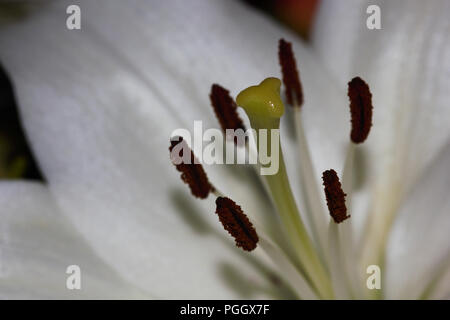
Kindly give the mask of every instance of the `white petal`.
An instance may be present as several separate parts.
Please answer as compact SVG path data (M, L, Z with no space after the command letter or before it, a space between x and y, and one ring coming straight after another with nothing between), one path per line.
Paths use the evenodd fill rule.
M335 1L324 1L319 12L314 37L314 46L328 69L333 71L335 77L344 91L347 82L354 76L360 76L367 81L373 94L374 114L372 130L362 149L365 161L364 168L364 182L372 185L371 193L355 194L354 206L359 211L367 210L368 204L373 217L371 224L374 230L369 236L369 243L365 250L378 257L379 251L372 247L376 237L383 238L392 218L400 205L400 199L409 190L425 168L431 163L450 139L449 112L450 93L448 89L450 78L448 71L450 67L450 23L448 17L450 5L447 1L364 1L354 0L342 4ZM369 30L366 26L366 19L370 16L366 12L368 5L378 5L381 10L381 30Z
M385 284L388 298L418 298L438 273L442 273L442 268L448 267L450 260L450 236L448 230L450 230L450 199L447 194L450 184L450 173L448 166L450 159L450 145L447 145L444 152L437 158L435 163L424 172L424 176L419 180L416 186L407 198L394 224L392 233L389 239L386 264L386 279Z
M46 187L38 183L22 182L0 182L0 205L2 209L0 215L0 295L3 299L46 298L60 299L99 298L141 298L145 296L135 288L127 284L99 258L94 253L62 215L56 207ZM65 271L69 265L78 265L81 270L81 290L69 290L66 286L66 281L69 276Z
M448 1L434 1L428 4L421 1L348 1L343 5L327 0L323 5L317 22L316 47L325 64L340 69L336 74L341 85L345 86L352 76L360 75L369 83L373 95L374 111L374 125L366 145L369 159L376 159L371 177L376 177L380 171L395 162L403 172L408 172L404 187L409 187L420 174L421 170L438 154L450 137L450 130L447 119L449 110L447 106L450 99L448 88L450 77L448 73L450 57L450 43L449 38L450 24L446 13L450 9ZM381 7L382 30L370 30L366 28L365 20L369 15L364 12L369 4L377 4Z
M168 158L168 140L173 130L182 127L192 130L193 120L204 119L203 128L217 127L209 103L208 94L211 83L219 82L236 94L237 90L280 72L276 60L276 42L287 33L268 23L264 18L233 2L201 1L187 5L184 1L166 2L129 1L81 1L82 29L78 31L65 30L65 2L51 3L24 24L5 31L0 38L1 57L13 78L27 132L44 173L59 204L99 254L131 282L162 297L192 298L205 297L224 298L236 296L231 280L223 270L228 263L236 264L246 282L238 279L244 286L262 280L248 265L219 226L212 201L196 201L190 197ZM252 184L238 176L224 176L211 172L211 180L246 210L256 214L270 210L270 204L260 190L254 190ZM209 233L210 225L216 230ZM252 292L252 297L262 296Z
M434 287L431 291L429 295L429 299L444 299L449 300L450 298L450 268L447 264L447 268L443 270L443 271L439 276L438 280Z
M366 20L367 16L365 13L366 9L369 4L367 0L349 0L342 3L331 0L321 0L312 30L312 45L317 52L322 62L330 71L343 90L345 90L345 84L353 77L352 73L355 53L354 48L360 39L359 35L362 29L366 27Z

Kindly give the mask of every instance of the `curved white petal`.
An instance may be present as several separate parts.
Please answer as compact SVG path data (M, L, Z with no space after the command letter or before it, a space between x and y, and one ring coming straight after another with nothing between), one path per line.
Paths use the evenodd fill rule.
M129 285L98 257L68 222L56 207L52 198L46 186L36 183L18 181L0 183L0 242L0 296L4 299L45 298L59 299L114 298L152 298L146 294ZM81 272L81 290L69 290L66 286L66 281L69 276L66 272L69 265L79 265Z
M448 268L450 261L450 205L450 199L448 195L450 184L450 173L448 166L450 159L450 143L431 167L424 172L424 176L419 180L414 189L407 198L396 219L389 239L386 263L386 273L385 285L387 298L419 298L436 277L443 272L444 268Z
M242 275L238 282L249 288L262 281L250 266L221 229L215 215L213 200L197 201L188 195L187 187L182 184L168 157L168 140L173 130L182 127L192 130L193 121L202 119L204 128L217 127L208 99L210 85L215 81L230 89L233 93L266 77L279 74L276 52L277 38L292 35L269 23L266 19L235 2L199 1L187 4L183 1L140 1L79 1L82 12L82 30L65 30L65 7L69 2L60 1L50 4L26 21L2 32L0 39L0 56L13 78L27 134L57 202L99 254L126 278L135 284L162 297L190 298L207 297L221 298L236 297L236 290L224 267L233 263ZM266 196L239 173L220 174L208 167L212 182L239 203L249 215L257 216L261 212L272 212ZM297 52L304 57L302 72L305 84L311 96L321 96L322 88L314 89L319 81L313 77L318 70L310 54L300 45L295 45ZM251 291L250 297L261 297L260 293Z
M356 0L339 3L335 1L324 1L319 12L314 35L314 46L324 63L344 89L350 78L359 75L367 81L373 94L374 114L372 130L362 149L366 163L364 167L366 184L372 184L371 193L355 194L354 206L360 210L367 210L368 204L373 218L370 223L372 231L368 236L370 240L364 251L374 253L366 262L380 255L380 248L373 247L377 237L384 237L405 193L411 188L422 172L439 154L450 138L450 126L448 126L450 94L448 87L450 83L449 69L450 53L450 24L447 13L450 9L449 1L362 1ZM369 5L379 5L381 12L381 30L369 30L366 26L366 19L370 16L365 12Z
M352 76L359 75L369 82L373 96L374 110L374 125L366 145L370 159L376 159L372 177L380 173L380 169L375 168L401 164L402 173L408 172L405 187L410 186L431 160L437 155L449 139L450 131L447 120L449 111L450 92L447 90L450 80L449 72L450 44L449 38L450 24L446 13L450 9L448 1L434 1L427 3L420 1L363 1L355 0L339 4L334 1L324 1L316 25L315 46L325 65L331 68L340 68L334 73L343 87ZM364 12L369 4L379 6L381 10L382 30L369 30L366 26L366 19L369 15Z

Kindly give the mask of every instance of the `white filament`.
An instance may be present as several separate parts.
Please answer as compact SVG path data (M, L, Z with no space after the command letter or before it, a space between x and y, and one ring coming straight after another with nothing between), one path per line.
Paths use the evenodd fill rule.
M312 161L308 144L305 136L301 114L301 108L297 106L294 106L295 122L297 141L299 148L299 160L301 173L302 185L306 194L308 201L309 210L307 210L307 217L310 224L314 239L315 239L324 256L326 255L328 243L327 242L327 233L326 235L327 225L326 214L323 209L322 203L316 178L314 175L315 170Z

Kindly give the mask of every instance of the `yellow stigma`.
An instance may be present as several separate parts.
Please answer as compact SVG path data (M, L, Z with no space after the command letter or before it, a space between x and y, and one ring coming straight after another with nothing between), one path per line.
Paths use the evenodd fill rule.
M270 77L263 80L259 85L248 87L239 93L236 99L237 104L245 110L253 126L253 121L260 124L264 123L270 127L274 127L270 123L276 124L284 113L284 106L281 100L280 91L281 81L277 78Z

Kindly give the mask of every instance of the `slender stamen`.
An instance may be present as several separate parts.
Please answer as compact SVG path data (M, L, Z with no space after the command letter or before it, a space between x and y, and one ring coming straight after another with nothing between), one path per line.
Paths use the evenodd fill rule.
M359 277L359 272L357 266L358 248L355 243L353 227L353 219L349 219L344 223L342 223L339 227L341 251L343 263L346 270L351 293L354 296L361 296L361 280ZM347 194L345 202L346 202L347 212L349 216L352 215L353 180L354 162L354 156L357 145L350 140L349 139L347 153L342 174L342 191Z
M348 285L348 278L347 274L345 257L342 254L342 249L345 249L341 240L342 235L341 231L341 225L338 229L338 224L330 220L328 228L329 244L329 260L331 277L335 294L338 299L348 299L350 296L350 291Z
M209 181L205 172L201 164L199 164L194 154L182 137L173 137L170 142L171 144L169 148L171 159L177 170L181 172L181 178L185 183L189 185L192 195L198 198L203 199L207 198L210 192L214 192L215 189Z
M286 96L289 104L294 107L294 115L295 129L299 151L298 155L301 174L302 184L306 187L301 190L304 194L305 201L307 218L312 230L312 234L320 252L323 257L327 247L326 234L321 230L325 230L327 223L326 216L321 201L320 191L317 179L314 175L315 170L312 161L308 143L305 135L301 113L303 108L299 108L303 102L303 95L302 88L291 43L287 42L283 39L279 40L279 61L286 90ZM296 99L292 99L295 95Z
M312 159L310 150L304 128L302 114L302 109L297 108L294 110L295 124L295 128L298 146L298 160L301 175L300 178L304 187L302 190L304 198L308 200L305 204L309 210L306 211L307 215L306 215L311 227L314 238L323 255L326 250L327 245L326 237L326 233L322 232L327 228L327 216L322 205L318 178L315 174L316 171Z
M361 78L357 77L348 82L348 95L350 99L350 104L352 129L348 145L347 154L342 174L342 189L347 195L346 204L348 215L352 215L354 162L355 152L360 144L366 140L372 125L372 112L373 114L372 97L368 86ZM348 276L349 281L353 295L361 296L365 291L360 284L360 275L356 262L359 250L355 244L352 218L348 222L343 224L339 229L341 237L342 250L342 254Z
M241 129L245 132L245 127L242 121L237 112L237 106L235 102L229 94L229 91L217 84L213 84L211 88L210 97L211 102L216 116L224 133L226 134L227 129L231 129L236 130ZM237 140L235 136L234 142L237 143L238 139Z
M355 143L362 143L367 139L372 123L372 96L369 87L366 82L359 77L354 77L348 84L348 95L350 99L351 121L352 125L351 136L351 140Z
M345 203L345 198L346 194L342 190L341 184L338 177L336 172L331 169L323 172L323 181L324 189L326 197L327 205L331 216L336 223L340 223L350 217L347 215L347 211Z
M322 178L328 207L330 215L333 219L329 223L328 231L329 241L328 246L329 250L328 255L329 259L331 276L334 289L338 298L341 299L346 299L350 297L351 286L349 279L348 268L345 254L346 242L342 240L346 238L341 227L338 229L337 225L350 217L347 213L345 198L346 194L342 191L342 187L336 172L331 169L324 172Z
M303 103L303 94L299 76L294 55L292 50L292 46L290 42L285 41L284 39L279 39L279 49L278 53L279 57L279 62L281 66L283 78L283 82L286 88L286 96L288 103L292 106L300 107Z
M252 224L241 208L232 200L226 197L218 197L216 200L216 211L223 226L226 231L235 238L236 245L247 251L251 251L255 249L259 240L258 236Z

